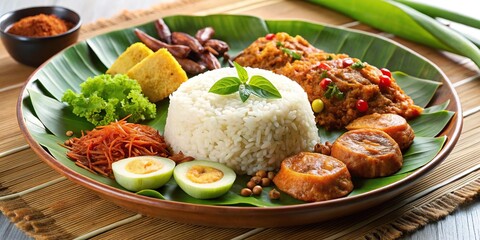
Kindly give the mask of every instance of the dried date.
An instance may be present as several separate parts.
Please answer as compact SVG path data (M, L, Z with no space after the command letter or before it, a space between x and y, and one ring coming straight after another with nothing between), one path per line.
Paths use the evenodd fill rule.
M181 45L171 45L154 38L142 31L138 29L135 29L134 32L141 41L148 47L153 51L156 51L161 48L165 48L174 56L178 58L186 58L189 54L191 50L189 47Z
M162 19L157 19L159 20L155 21L155 27L160 40L168 44L171 44L171 33L169 28Z
M197 31L195 37L202 45L206 44L204 43L209 40L214 36L215 32L213 28L211 27L206 27Z
M203 52L204 52L204 48L199 41L195 38L186 33L180 32L173 32L172 35L172 43L175 44L187 46L194 52L199 54Z

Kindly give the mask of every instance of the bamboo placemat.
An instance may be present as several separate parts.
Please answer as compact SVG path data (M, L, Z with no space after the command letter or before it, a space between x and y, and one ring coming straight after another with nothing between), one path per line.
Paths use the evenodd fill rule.
M70 239L76 237L98 239L180 239L270 239L274 238L317 239L357 238L376 239L393 239L413 231L426 224L444 217L461 205L477 197L480 192L480 164L477 156L480 149L480 79L477 68L471 61L412 43L377 31L329 10L304 2L281 0L248 0L242 1L186 0L172 4L162 5L143 11L130 12L126 11L111 19L103 20L83 27L81 35L82 40L108 31L136 25L169 15L178 14L208 14L219 13L256 15L268 19L288 19L297 18L353 28L380 34L392 38L428 58L438 65L454 83L464 109L464 126L461 138L452 153L441 165L403 194L379 206L354 215L326 222L294 227L245 229L217 228L183 224L147 217L122 209L111 203L100 198L87 189L73 183L55 172L42 162L26 144L18 127L15 117L15 107L22 83L34 69L18 64L11 59L0 44L0 94L0 105L3 109L0 113L0 210L22 230L31 236L40 239Z

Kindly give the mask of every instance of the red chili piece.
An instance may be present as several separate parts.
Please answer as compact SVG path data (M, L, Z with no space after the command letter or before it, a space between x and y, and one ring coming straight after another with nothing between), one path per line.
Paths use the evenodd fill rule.
M356 103L356 107L359 112L366 112L368 109L368 102L367 102L362 99L358 99Z
M273 40L275 38L275 34L271 33L270 33L265 36L266 40Z
M346 58L344 59L342 64L344 68L351 66L354 62L351 58Z
M330 70L331 68L330 66L323 62L322 62L318 65L318 69L319 68L326 71Z
M412 110L412 116L419 116L421 112L420 113L419 109L415 108Z
M379 81L379 85L382 87L389 87L391 84L391 79L390 77L386 75L382 75L381 77L380 75Z
M329 87L327 86L333 81L329 78L323 78L320 83L321 88L324 90L325 90Z
M382 74L387 76L391 78L392 76L390 70L386 68L383 68L379 70L383 73Z

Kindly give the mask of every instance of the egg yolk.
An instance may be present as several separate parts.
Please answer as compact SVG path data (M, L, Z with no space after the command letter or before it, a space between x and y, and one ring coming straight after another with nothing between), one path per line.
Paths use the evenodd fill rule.
M131 161L127 164L126 165L125 169L129 172L137 174L146 174L157 171L163 167L163 164L160 163L151 159L145 158L147 159L136 159L132 161Z
M218 169L212 167L196 165L190 168L186 174L188 179L195 183L205 184L206 183L212 183L217 181L223 178L223 172Z

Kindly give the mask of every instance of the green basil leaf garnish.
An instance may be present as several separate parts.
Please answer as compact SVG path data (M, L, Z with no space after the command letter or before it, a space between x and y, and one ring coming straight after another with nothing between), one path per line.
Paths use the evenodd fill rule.
M251 94L253 94L259 97L269 99L281 98L282 96L278 90L269 80L262 76L256 75L249 80L247 71L242 66L235 62L234 61L234 65L237 71L238 77L226 77L219 80L210 88L209 92L210 92L222 95L226 95L234 93L238 91L242 102L244 102L248 99Z
M239 94L242 101L243 102L244 102L248 99L252 92L249 85L241 85L239 88Z
M225 77L216 82L215 83L209 90L209 92L215 93L221 95L226 95L234 93L238 91L239 87L242 83L240 79L236 77Z
M282 97L280 93L270 81L264 77L263 76L255 75L256 76L252 76L249 82L249 84L252 88L254 94L260 97L265 98L280 98Z
M235 67L239 78L242 83L246 83L248 80L248 74L247 72L242 66L235 62L233 62L233 63Z

